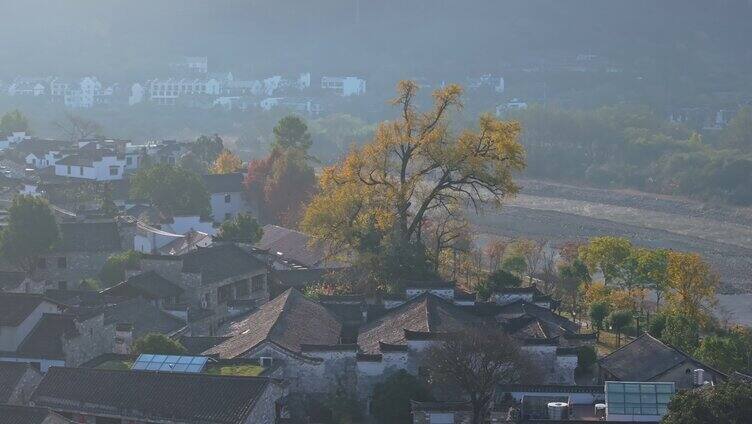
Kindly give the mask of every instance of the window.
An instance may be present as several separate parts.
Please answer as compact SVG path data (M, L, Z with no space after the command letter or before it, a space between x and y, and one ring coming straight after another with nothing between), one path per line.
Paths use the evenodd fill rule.
M109 169L109 175L111 176L115 176L119 174L119 167L117 166L110 166Z
M230 213L225 213L224 218L224 220L230 220L232 218L232 214Z
M47 261L46 258L42 257L43 258L39 258L37 262L37 268L40 269L46 269L47 265Z
M229 284L218 288L217 294L218 298L218 302L219 304L224 303L233 298L233 293L232 286L233 285Z
M271 367L273 363L273 357L261 357L259 358L260 362L260 365L263 367Z
M126 163L128 166L132 165L133 159L132 161L132 157L127 157L126 159Z
M431 424L454 424L454 413L430 413L428 418L429 418L428 422Z
M264 290L264 276L260 275L252 278L251 285L251 292L256 293Z
M226 203L230 203L231 201L231 194L226 194L224 197L224 202Z
M245 279L234 283L235 287L235 290L236 298L244 298L248 297L249 293L249 280Z
M57 260L57 267L63 269L67 268L67 261L66 257L59 257Z
M71 166L67 166L67 174L70 175L72 174L72 170Z
M84 168L85 167L81 166L79 168L79 175L83 176L84 174Z

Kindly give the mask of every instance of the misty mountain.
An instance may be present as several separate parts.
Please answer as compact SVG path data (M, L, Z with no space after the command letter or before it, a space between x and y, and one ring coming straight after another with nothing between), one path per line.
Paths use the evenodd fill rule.
M355 74L371 77L451 76L494 71L513 64L533 64L579 54L596 54L618 65L666 74L717 74L729 79L732 64L737 73L752 68L752 0L696 1L610 0L606 1L504 0L325 0L311 1L289 0L74 0L64 1L30 0L4 3L0 12L3 18L0 27L0 77L7 78L17 75L79 75L91 73L114 79L146 77L166 72L168 62L181 55L208 55L212 69L230 69L255 75L306 70Z

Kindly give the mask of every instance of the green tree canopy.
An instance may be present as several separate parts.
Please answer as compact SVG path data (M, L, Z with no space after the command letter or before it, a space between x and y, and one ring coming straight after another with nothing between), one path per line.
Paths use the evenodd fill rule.
M375 385L373 391L371 403L373 414L380 423L387 424L398 424L402 423L407 424L412 423L411 405L410 400L421 401L433 400L426 385L415 377L403 370L399 371L391 375L384 381Z
M522 280L516 275L502 269L500 269L491 273L488 278L476 287L476 290L479 296L483 299L488 299L496 291L502 288L517 287L521 286Z
M752 386L746 382L731 379L714 386L682 391L675 395L668 406L668 412L660 423L666 424L748 424L752 415Z
M589 312L589 316L592 324L594 328L598 331L603 329L604 322L610 312L610 308L608 302L593 302L590 306Z
M259 241L263 235L263 228L251 214L240 213L231 219L227 220L222 223L218 232L214 239L218 241L241 241L251 243L255 243Z
M29 132L29 126L28 119L18 109L5 113L0 120L0 135L9 135L14 132Z
M677 313L671 313L666 315L665 320L665 324L661 336L661 340L682 350L690 354L695 350L699 343L699 324L689 316Z
M736 328L725 334L711 335L703 338L699 346L694 352L694 356L698 359L724 372L729 373L736 371L744 373L749 373L752 369L752 331L745 328Z
M517 255L511 255L504 258L501 265L501 269L517 275L523 275L527 268L527 263L524 257Z
M178 341L170 338L162 334L154 333L149 333L134 341L133 345L131 350L133 354L141 354L145 353L152 354L175 355L185 355L187 352L186 348Z
M623 274L622 266L627 257L631 254L632 250L631 242L625 238L606 236L592 238L587 245L580 247L580 259L593 271L599 270L603 273L606 284L610 284L621 278Z
M224 150L224 146L222 138L215 134L211 136L202 135L193 142L190 146L190 152L194 154L199 161L203 162L208 169L209 164L213 163L219 155Z
M176 215L194 215L208 216L210 212L209 194L200 176L196 174L176 166L161 164L140 169L131 180L131 190L130 195L135 198L148 200L163 213L171 216Z
M0 253L4 259L13 264L17 264L28 275L33 272L40 256L50 252L60 240L60 230L48 202L40 197L20 195L14 197L8 212L7 224L0 234Z
M631 311L625 310L619 310L611 313L608 318L609 323L612 329L617 335L617 346L620 346L621 339L621 335L627 327L631 325L633 321L633 315Z
M280 120L273 130L275 138L274 145L275 148L290 149L299 149L306 153L312 143L311 136L308 131L308 127L303 119L294 115L289 115Z
M138 252L131 250L125 252L117 253L110 256L108 258L99 274L99 277L104 286L109 287L125 280L127 269L131 269L137 266L140 256Z

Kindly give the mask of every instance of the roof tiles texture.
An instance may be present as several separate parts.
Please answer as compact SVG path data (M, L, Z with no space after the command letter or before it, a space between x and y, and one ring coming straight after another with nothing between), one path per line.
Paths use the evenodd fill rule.
M633 341L603 358L599 361L600 367L605 369L622 381L649 381L655 377L691 358L674 347L665 344L649 334L645 333Z
M182 256L183 262L182 272L201 274L202 284L208 284L226 279L260 270L266 269L266 264L259 260L236 245L230 244L216 244L209 247L203 248L199 248Z
M205 374L161 373L146 371L120 371L80 368L53 368L48 371L32 397L33 404L63 411L76 411L92 413L107 413L137 419L169 420L179 422L232 424L245 422L255 403L271 381L265 378L216 376Z
M342 325L338 319L324 307L316 302L308 299L295 289L289 289L276 298L263 305L256 311L235 326L235 335L231 338L205 352L205 354L217 354L222 358L234 358L239 357L267 340L281 347L295 353L301 353L301 345L334 345L339 343Z
M395 308L376 320L366 325L360 332L358 339L358 344L361 351L368 354L380 353L379 343L396 344L406 344L405 330L421 332L443 333L461 331L481 322L481 319L467 312L447 301L430 293L424 293Z

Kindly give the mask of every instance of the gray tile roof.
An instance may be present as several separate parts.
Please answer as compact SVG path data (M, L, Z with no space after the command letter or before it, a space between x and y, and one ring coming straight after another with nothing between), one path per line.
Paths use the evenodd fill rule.
M380 352L379 343L396 344L406 344L405 330L426 333L443 333L461 331L481 322L481 318L475 316L446 300L429 293L424 293L411 299L405 303L389 311L379 318L365 325L358 336L358 345L362 353L375 354Z
M50 415L56 415L48 410L48 409L36 407L11 405L4 405L0 404L0 424L43 424ZM68 421L59 416L57 416L60 420L54 422L68 422Z
M184 327L187 324L183 321L162 311L151 303L141 298L137 298L107 307L104 312L104 316L105 324L109 324L128 323L133 324L133 333L135 339L149 333L171 334Z
M235 193L243 191L243 174L239 173L233 173L229 174L217 174L203 175L202 177L207 189L209 193Z
M256 311L235 326L234 336L228 340L206 351L205 354L217 354L221 358L234 358L239 357L260 344L267 341L271 342L294 353L301 353L301 345L334 345L339 343L342 325L338 319L322 305L305 297L295 289L289 289L282 294L263 305Z
M304 233L294 230L274 225L265 225L263 228L263 235L261 240L256 245L261 249L267 250L273 255L279 256L283 260L288 260L298 264L313 268L319 266L326 258L326 254L325 249L321 246L310 247L310 236Z
M698 364L699 362L677 349L662 342L648 333L644 334L605 357L599 360L600 367L622 381L648 381L688 360Z
M230 278L266 269L266 264L240 248L233 244L214 244L211 246L197 249L182 256L183 264L182 271L186 273L194 273L201 274L201 280L203 284L208 284Z
M135 420L162 421L189 423L239 424L245 422L258 399L273 381L268 378L219 376L205 374L165 373L146 371L120 371L80 368L62 368L54 367L49 370L32 396L35 405L47 407L59 411L121 415Z
M12 293L4 292L0 292L0 319L0 326L17 326L31 314L42 302L47 301L53 303L58 303L38 294Z
M103 291L102 294L120 295L127 296L140 295L152 299L159 299L180 296L184 291L181 287L163 277L156 272L152 270L137 274L132 276L125 281L118 284Z
M121 241L117 223L113 221L108 220L100 222L64 222L60 224L61 238L61 244L55 249L59 252L113 252L121 250Z
M44 314L40 320L22 342L18 348L18 352L24 355L45 358L50 358L61 359L65 357L63 349L63 338L68 338L73 337L79 334L75 324L74 316L65 314Z

